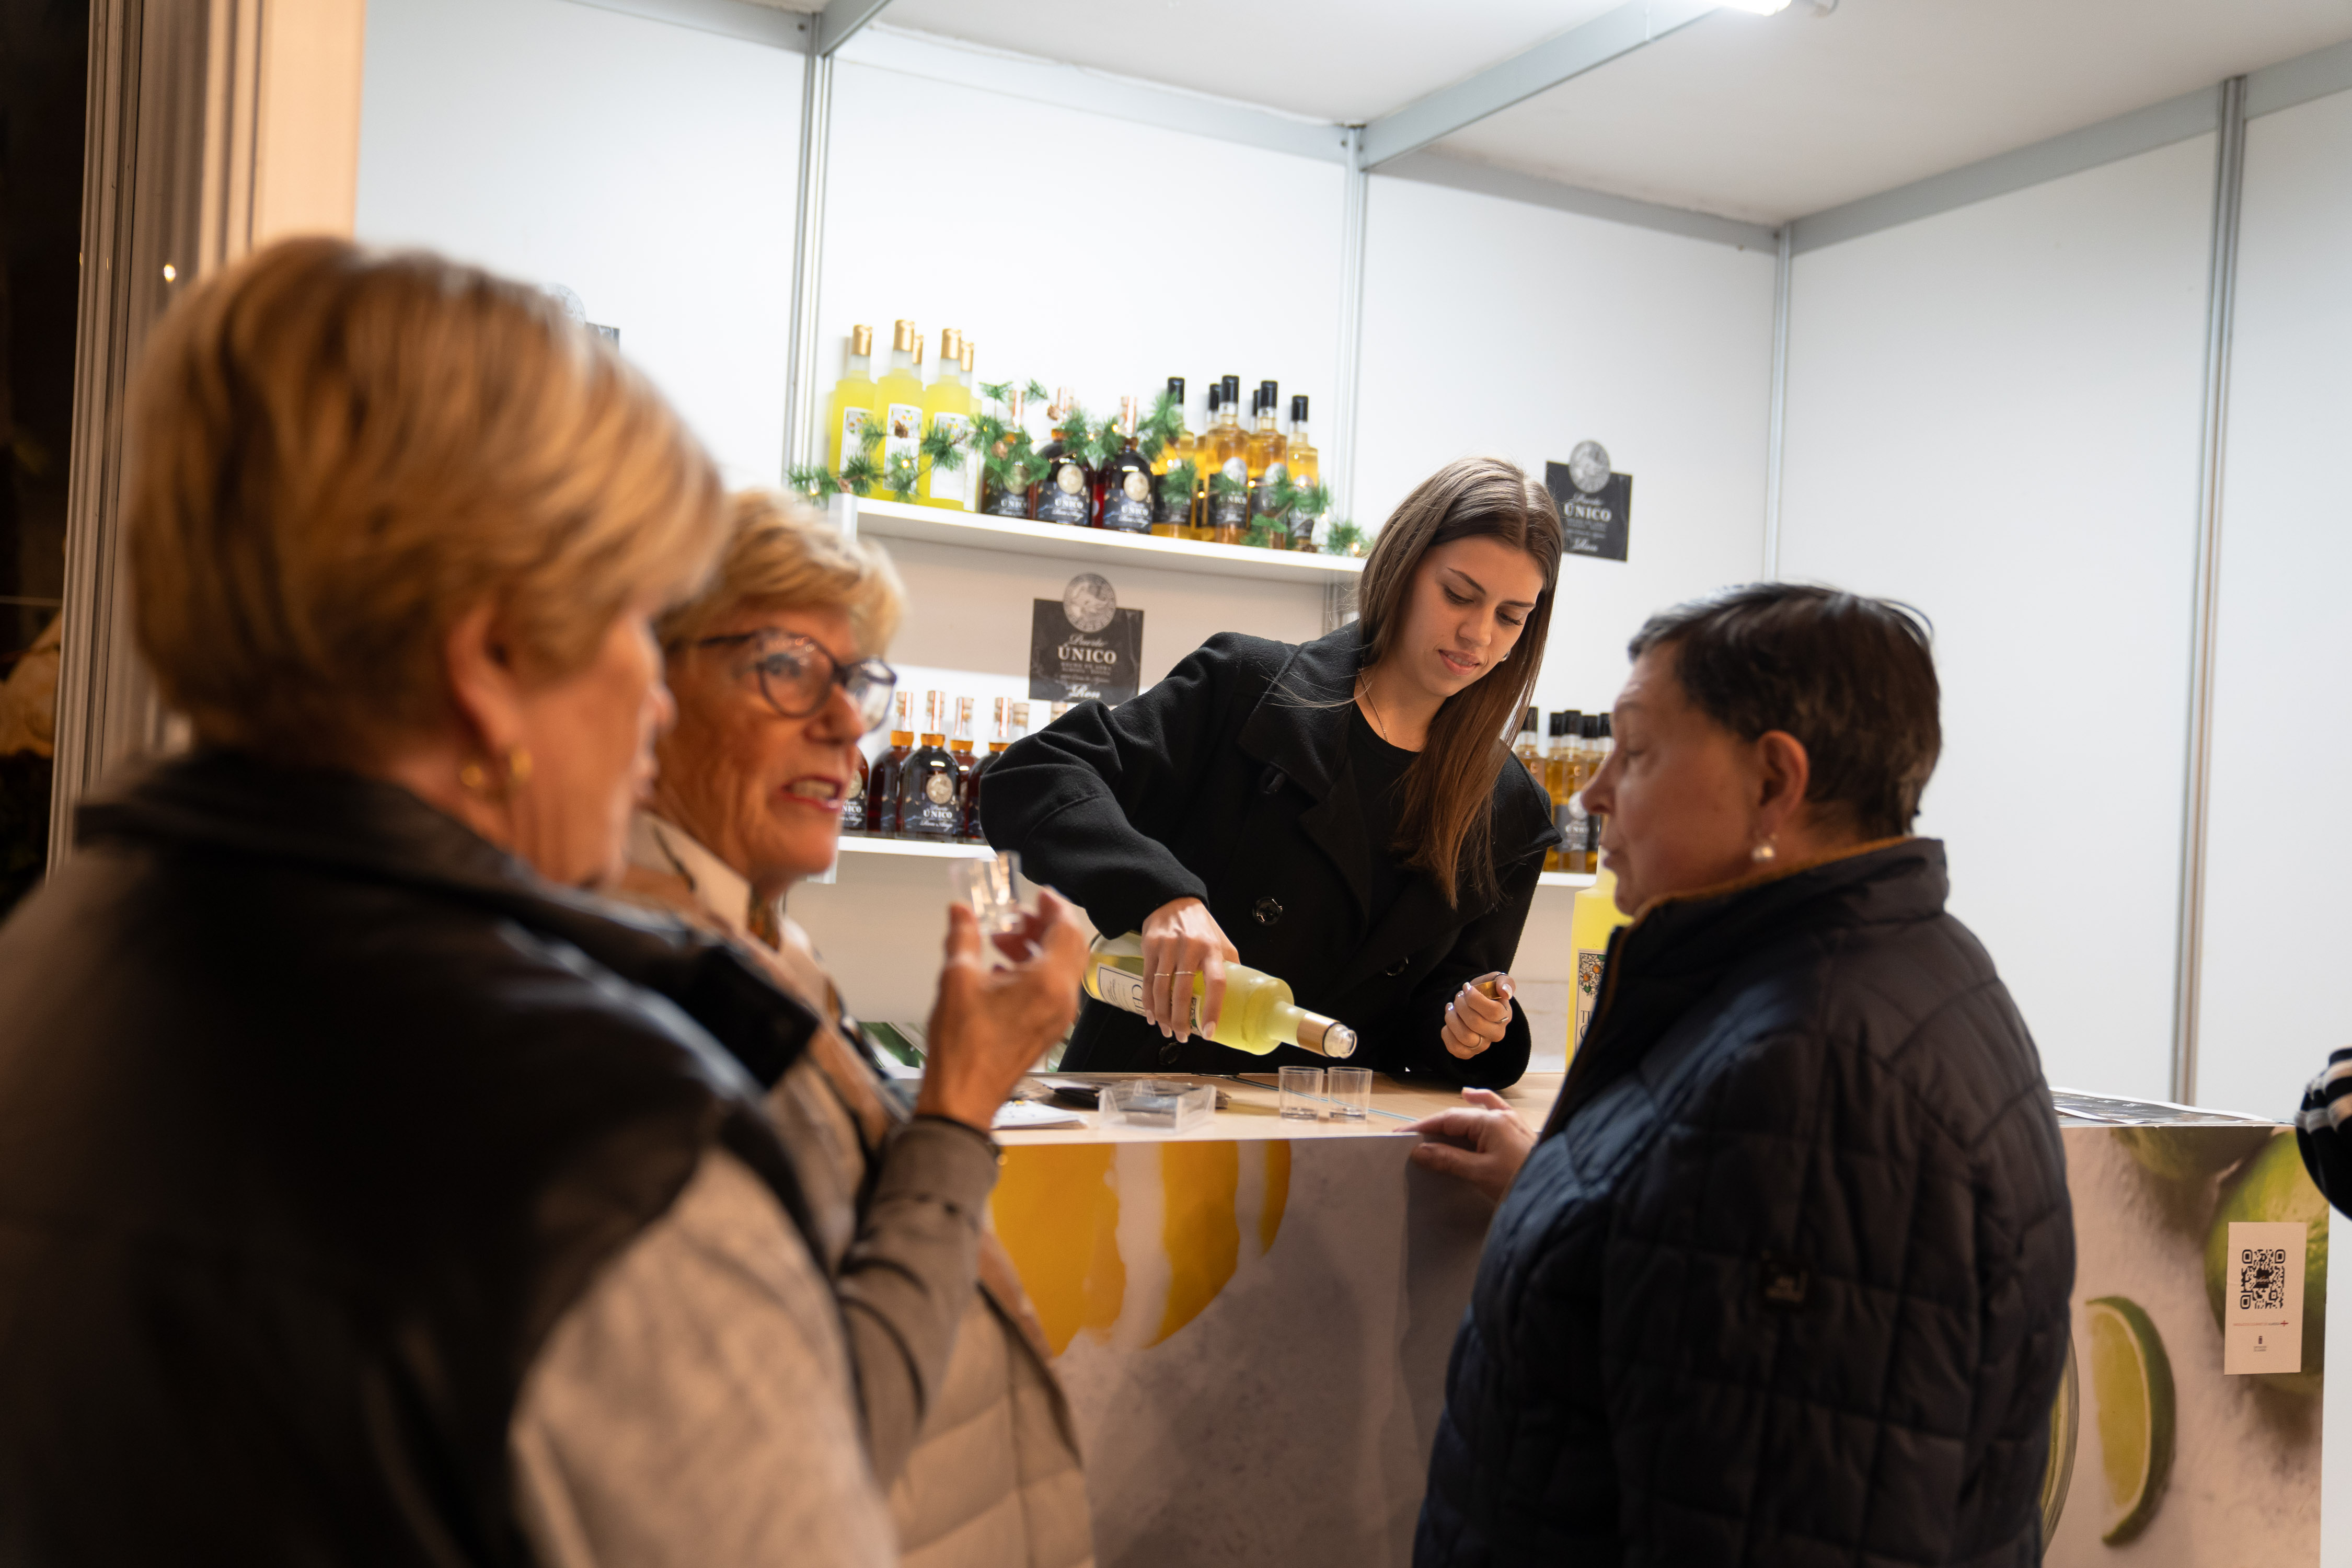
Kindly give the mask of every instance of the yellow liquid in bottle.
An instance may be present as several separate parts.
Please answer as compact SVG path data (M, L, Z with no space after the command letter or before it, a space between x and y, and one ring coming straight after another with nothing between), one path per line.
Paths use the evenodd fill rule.
M876 455L877 479L867 493L877 498L896 499L887 481L891 460L901 456L919 462L919 444L923 428L925 387L913 366L911 340L906 349L894 344L890 367L877 381L877 415L883 421L884 443Z
M1575 1022L1569 1049L1571 1060L1598 1004L1609 937L1615 929L1630 923L1632 917L1619 910L1615 901L1616 883L1613 872L1602 868L1594 885L1578 891L1570 921L1575 977Z
M849 372L835 384L829 405L826 442L826 466L837 474L845 458L856 457L860 451L859 440L862 430L879 420L880 394L869 373L869 360L852 355Z
M1357 1044L1354 1032L1340 1023L1296 1006L1287 983L1246 966L1228 963L1221 1016L1213 1033L1199 1028L1200 1007L1206 983L1201 975L1192 975L1192 1032L1217 1044L1250 1054L1267 1055L1282 1045L1293 1045L1336 1059L1352 1056ZM1098 937L1090 949L1082 977L1083 990L1094 999L1141 1016L1146 1012L1144 997L1148 984L1139 933L1115 938Z
M966 510L965 499L972 468L979 460L971 443L974 404L970 389L964 385L953 359L943 359L940 375L923 392L923 429L926 434L941 426L955 431L965 440L964 465L955 469L934 472L929 458L921 459L921 475L915 499L920 504L949 510Z

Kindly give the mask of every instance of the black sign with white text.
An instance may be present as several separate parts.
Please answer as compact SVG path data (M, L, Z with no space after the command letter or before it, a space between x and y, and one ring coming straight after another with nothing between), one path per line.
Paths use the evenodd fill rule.
M1571 475L1572 464L1547 463L1547 486L1559 507L1563 529L1563 554L1618 561L1627 560L1632 475L1613 472ZM1585 490L1576 480L1598 481L1598 489Z
M1110 584L1097 574L1084 574L1071 580L1062 600L1034 600L1029 698L1052 701L1077 701L1095 698L1113 706L1137 695L1139 689L1139 660L1143 612L1118 607Z

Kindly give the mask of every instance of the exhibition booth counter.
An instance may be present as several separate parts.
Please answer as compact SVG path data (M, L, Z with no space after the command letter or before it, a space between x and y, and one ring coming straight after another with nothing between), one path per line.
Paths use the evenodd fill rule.
M1166 1564L1407 1563L1453 1342L1469 1297L1492 1205L1467 1187L1412 1164L1412 1121L1460 1100L1450 1091L1378 1079L1361 1121L1285 1119L1272 1074L1209 1079L1222 1102L1207 1124L1173 1131L1108 1123L1104 1110L1063 1108L1041 1084L1015 1117L1063 1119L1061 1126L1002 1129L1003 1168L991 1215L1033 1299L1071 1400L1088 1467L1099 1562L1110 1568ZM2317 1561L2328 1214L2284 1127L2211 1112L2057 1091L2077 1237L2073 1352L2054 1409L2043 1509L2051 1563L2107 1563L2129 1542L2156 1563ZM1531 1075L1504 1094L1524 1120L1539 1126L1560 1089L1561 1074Z

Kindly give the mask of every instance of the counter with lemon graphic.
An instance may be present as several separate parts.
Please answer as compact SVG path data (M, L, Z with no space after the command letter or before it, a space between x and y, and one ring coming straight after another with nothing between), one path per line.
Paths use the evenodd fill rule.
M2060 1094L2077 1251L2071 1361L2053 1415L2051 1459L2042 1496L2049 1563L2062 1565L2315 1564L2319 1562L2321 1394L2325 1371L2328 1207L2305 1173L2292 1133L2281 1127L2169 1107ZM2240 1331L2247 1354L2225 1357L2226 1330L2260 1294L2281 1314ZM2302 1251L2292 1271L2276 1257L2283 1235ZM2292 1275L2302 1286L2298 1302L2273 1285ZM2225 1371L2225 1364L2293 1366L2283 1372ZM2264 1327L2292 1318L2287 1333Z

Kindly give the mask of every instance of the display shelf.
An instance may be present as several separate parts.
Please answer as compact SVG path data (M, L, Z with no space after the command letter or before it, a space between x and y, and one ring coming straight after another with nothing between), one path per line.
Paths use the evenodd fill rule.
M1360 576L1365 562L1357 558L1166 539L1097 529L1082 529L842 495L833 498L834 515L845 532L1041 556L1102 566L1135 566L1313 584L1351 582Z
M1538 886L1547 888L1580 889L1593 886L1597 878L1591 873L1573 873L1547 871L1539 874Z
M874 854L950 859L985 859L994 852L986 844L879 838L844 834L838 840L839 850L844 853Z

